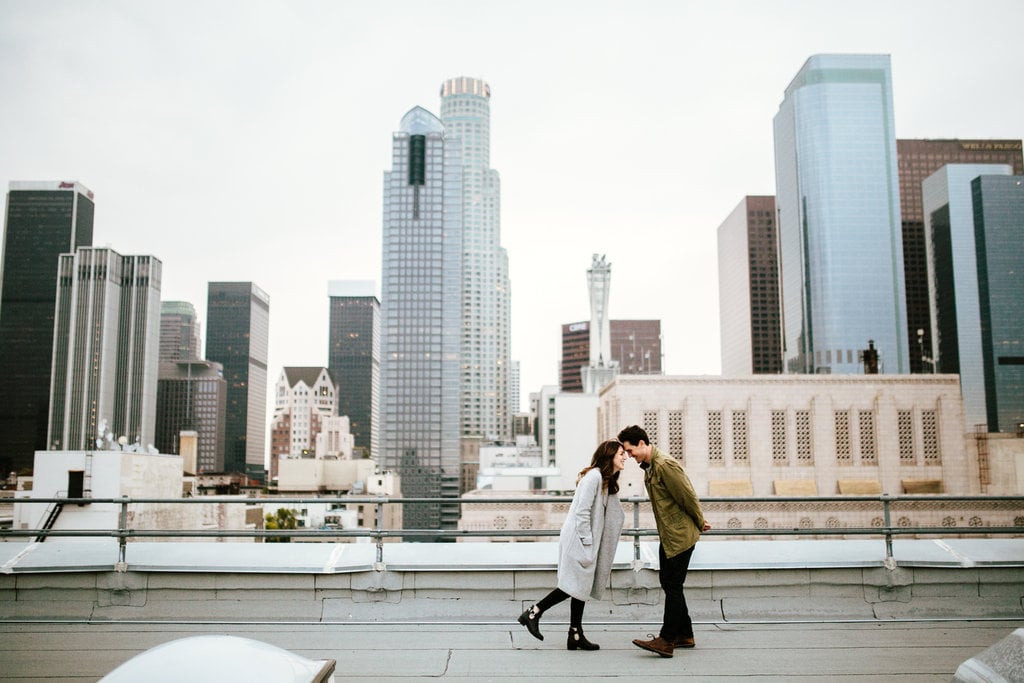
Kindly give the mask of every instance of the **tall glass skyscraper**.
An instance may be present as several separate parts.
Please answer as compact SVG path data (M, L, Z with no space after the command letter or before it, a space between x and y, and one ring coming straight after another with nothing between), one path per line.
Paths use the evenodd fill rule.
M330 309L329 313L328 368L339 387L336 414L349 417L350 430L354 440L354 458L367 457L376 459L379 447L380 405L380 307L373 281L331 281L329 285Z
M978 267L978 276L988 427L989 432L1024 432L1024 250L1021 243L1024 221L1024 175L1006 177L980 176L971 182Z
M200 325L194 307L190 302L176 301L165 301L161 303L160 326L160 363L169 363L197 359L201 357L200 332Z
M268 383L267 366L269 342L269 296L252 282L209 282L208 289L206 358L222 365L227 387L227 398L224 457L224 471L245 473L250 477L263 481L265 476L266 446L266 407Z
M510 357L510 287L507 252L500 244L500 179L496 170L490 168L490 86L482 80L468 77L447 79L441 86L441 120L448 138L461 140L463 173L463 253L462 302L461 433L463 437L507 441L511 439L511 412L508 396Z
M460 478L460 371L464 313L462 305L463 247L463 170L460 140L448 138L441 120L421 107L414 107L402 118L399 131L393 134L392 170L384 173L382 281L382 464L400 475L403 496L458 498ZM408 528L455 528L459 517L458 505L421 504L404 506L403 523Z
M0 397L0 432L3 436L3 446L0 450L0 476L25 468L33 468L35 451L48 449L47 436L51 379L58 262L60 255L93 243L94 194L78 182L10 182L2 250L2 282L0 286Z
M101 433L110 433L144 450L154 444L159 351L160 296L162 263L152 256L123 256L108 248L81 247L72 254L61 255L59 263L55 323L53 334L54 347L48 442L53 449L74 450L91 448Z
M923 182L922 193L932 326L930 355L938 372L959 374L966 428L1013 433L1024 420L1024 281L1024 250L1020 248L1021 227L1024 222L1024 177L1011 175L1013 167L1003 164L947 164Z
M890 62L888 55L817 55L809 58L785 91L785 97L774 120L774 133L783 328L784 373L862 373L857 354L872 342L879 355L879 371L887 374L909 372L899 195Z

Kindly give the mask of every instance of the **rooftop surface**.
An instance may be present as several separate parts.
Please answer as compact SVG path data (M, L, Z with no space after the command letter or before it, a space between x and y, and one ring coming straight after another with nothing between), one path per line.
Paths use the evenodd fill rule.
M961 539L895 540L893 561L887 565L881 540L719 541L700 543L686 584L697 644L667 660L634 647L630 641L657 633L662 609L656 569L656 543L642 543L640 560L634 563L632 543L621 544L607 598L587 603L583 630L601 648L598 652L566 651L568 603L555 606L540 622L545 641L534 640L515 620L519 613L554 587L556 543L384 544L384 566L375 566L371 544L129 543L126 572L113 571L117 548L108 543L0 543L0 679L7 681L95 681L134 656L160 644L200 634L232 635L259 640L313 660L336 660L335 681L475 680L480 681L642 680L668 678L701 681L950 681L958 667L1024 625L1024 539ZM196 680L187 671L203 662L183 661L173 680Z
M702 621L694 625L697 647L665 659L633 647L632 638L645 638L656 626L649 624L601 624L598 605L587 605L594 614L584 621L587 637L602 646L597 652L565 651L566 616L553 613L541 623L546 639L538 642L511 618L505 623L212 624L126 623L98 624L0 623L3 652L0 675L5 682L95 681L135 655L161 643L203 633L237 635L273 644L308 658L336 660L336 681L412 681L416 680L525 681L685 679L699 681L847 681L859 683L890 681L949 681L960 664L1010 634L1022 622L1004 621L797 623L732 623Z

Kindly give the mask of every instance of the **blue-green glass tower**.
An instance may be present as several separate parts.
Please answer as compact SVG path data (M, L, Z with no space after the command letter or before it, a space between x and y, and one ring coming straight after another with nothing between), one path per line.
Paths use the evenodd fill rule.
M787 88L774 122L781 295L783 310L784 372L853 374L866 371L859 354L872 342L878 353L878 372L909 373L900 209L890 61L888 55L817 55L810 57Z
M1024 428L1024 249L1021 244L1024 233L1024 176L979 176L971 182L974 216L983 359L988 427L989 432L1023 432Z

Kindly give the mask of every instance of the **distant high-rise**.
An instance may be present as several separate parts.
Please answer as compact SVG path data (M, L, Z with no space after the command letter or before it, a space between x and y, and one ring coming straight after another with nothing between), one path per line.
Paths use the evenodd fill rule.
M515 422L515 416L519 413L521 386L520 361L514 360L510 362L509 385L509 402L510 410L513 416L513 422L512 431L514 437L516 433Z
M1022 316L1024 251L1020 247L1021 226L1024 222L1024 189L1021 176L1012 176L1009 165L953 164L945 166L924 181L922 193L926 246L930 265L928 278L931 303L932 345L924 349L940 373L959 373L965 423L969 430L986 423L988 431L1016 431L1016 426L1024 417L1024 326Z
M510 439L512 423L508 395L510 352L510 289L508 256L500 241L500 180L498 172L490 167L490 86L482 80L468 77L447 79L441 86L441 118L447 138L461 140L463 175L463 223L461 433L463 437L505 441Z
M927 269L921 187L922 182L946 164L1009 164L1015 175L1024 174L1024 163L1021 140L997 139L898 139L897 143L907 316L908 338L910 345L910 371L914 373L931 371L927 363L923 363L917 348L917 330L923 331L923 348L931 348L931 321L929 309Z
M60 255L92 244L94 211L93 193L78 182L10 182L7 198L5 227L0 262L0 386L0 432L3 436L3 447L0 451L0 475L34 466L34 451L48 449L47 436L58 262Z
M403 494L410 497L458 497L460 482L460 400L463 321L462 292L463 258L462 164L460 140L447 138L441 120L420 107L414 107L402 119L399 130L393 134L392 168L384 176L382 283L382 401L381 460L384 467L400 474ZM404 506L404 525L409 528L455 528L459 517L458 505L417 504Z
M782 372L781 331L778 274L778 256L775 214L775 198L771 196L746 196L718 228L718 261L721 362L723 375L776 374Z
M183 430L197 433L197 473L223 472L227 387L220 364L197 359L172 362L160 362L157 388L156 447L162 453L181 454L180 435Z
M1024 175L1010 177L982 176L972 180L972 190L977 257L983 357L986 382L986 401L989 432L1024 433L1024 250L1022 244L1024 221Z
M316 442L326 420L337 416L338 387L327 367L284 367L280 375L275 390L275 407L271 425L270 479L277 479L279 459L315 457Z
M909 368L900 212L890 61L888 55L816 55L808 59L786 90L774 123L777 210L783 327L784 372L794 373L863 373L857 354L872 342L879 355L879 372L904 374Z
M221 364L228 391L226 417L224 471L244 473L263 482L265 476L266 436L267 367L269 340L269 296L252 282L210 282L208 286L206 358Z
M73 254L61 254L58 266L58 278L48 441L52 449L75 450L92 448L101 431L144 449L154 444L159 344L161 261L151 256L123 256L108 248L79 247Z
M620 374L662 374L662 341L660 320L609 320L609 347L612 361L618 364ZM583 392L582 368L588 364L590 351L590 325L589 320L562 325L562 356L559 369L560 379L559 391L573 393Z
M379 446L380 409L380 303L376 294L375 282L370 281L334 281L329 283L329 297L330 301L329 324L328 368L339 386L338 414L349 418L349 427L354 440L355 457L377 458Z
M160 328L160 363L170 363L201 358L200 336L200 326L193 303L179 301L165 301L161 303Z

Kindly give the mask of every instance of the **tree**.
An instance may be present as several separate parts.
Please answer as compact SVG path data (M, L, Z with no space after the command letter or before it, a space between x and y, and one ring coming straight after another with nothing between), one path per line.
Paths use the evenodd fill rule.
M272 530L292 530L298 527L297 510L280 508L273 514L269 513L265 515L265 529ZM268 537L265 538L265 542L290 542L291 536L275 537Z

